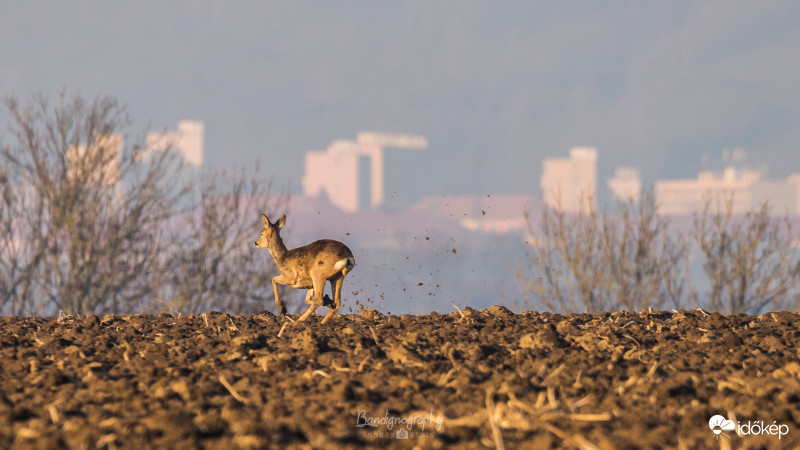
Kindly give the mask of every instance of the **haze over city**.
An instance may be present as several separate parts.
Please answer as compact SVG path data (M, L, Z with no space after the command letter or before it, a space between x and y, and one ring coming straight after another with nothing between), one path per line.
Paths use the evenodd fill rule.
M205 123L205 162L216 167L234 161L244 165L258 159L280 187L292 182L292 192L301 193L304 154L365 130L419 134L430 140L426 152L388 152L386 181L398 203L408 205L428 195L503 193L540 195L539 179L544 158L567 155L572 146L596 146L600 189L618 166L636 166L646 187L664 178L694 178L700 170L721 168L720 155L724 149L746 149L746 164L780 180L799 170L800 104L799 6L792 2L674 2L652 5L624 2L501 2L397 2L374 4L357 2L225 4L203 1L179 4L148 1L114 6L97 0L61 4L16 2L0 5L0 93L26 98L36 91L54 95L63 89L88 95L111 94L127 105L134 122L129 140L146 129L172 129L179 120L199 120ZM1 111L0 123L8 124L7 111Z
M73 1L0 1L0 393L0 441L14 448L800 448L800 81L800 1L448 0Z

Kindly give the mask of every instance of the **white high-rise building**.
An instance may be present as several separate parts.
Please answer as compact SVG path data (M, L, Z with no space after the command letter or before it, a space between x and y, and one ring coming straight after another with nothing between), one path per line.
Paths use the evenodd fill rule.
M336 141L329 145L326 151L316 151L305 153L305 174L302 181L305 196L318 196L323 193L327 196L330 202L343 210L352 212L359 209L359 154L357 146L353 141Z
M615 174L613 178L609 179L607 184L616 199L625 202L639 203L642 187L638 170L628 167L620 167L615 170Z
M795 200L795 214L800 215L800 174L794 174L787 178L787 182L791 184L794 188Z
M66 154L68 179L87 183L93 186L101 186L110 187L116 185L119 180L120 154L125 141L121 134L111 134L109 135L96 135L94 144L69 147Z
M543 194L543 201L550 206L568 212L574 212L587 211L595 208L597 176L597 149L593 147L572 147L569 158L548 158L543 161L543 171L540 181Z
M204 141L204 123L200 121L183 120L178 123L178 130L170 132L151 132L147 134L147 150L143 156L143 160L149 157L152 152L159 151L163 151L169 148L174 148L179 152L186 163L193 166L199 167L203 165Z
M333 205L350 212L359 210L362 206L362 190L368 187L369 197L369 207L375 208L383 204L385 191L384 180L384 148L396 148L412 150L423 150L427 148L427 138L420 136L370 133L359 133L355 141L343 140L334 141L325 151L316 151L308 152L305 157L305 171L302 183L305 196L314 197L324 193ZM363 177L366 173L370 177Z
M769 203L773 214L780 216L798 214L800 206L797 199L800 192L800 179L796 174L785 181L777 180L761 180L761 172L727 167L721 172L701 171L695 180L663 180L655 183L655 195L660 213L671 215L688 215L702 212L709 202L713 213L724 208L727 201L732 201L732 214L741 214L758 209L765 202Z

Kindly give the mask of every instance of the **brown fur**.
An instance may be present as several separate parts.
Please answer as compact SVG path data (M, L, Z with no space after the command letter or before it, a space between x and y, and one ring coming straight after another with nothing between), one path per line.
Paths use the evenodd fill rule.
M324 305L332 308L323 319L323 324L341 307L341 289L344 278L355 264L355 260L349 248L341 242L328 239L318 240L307 245L288 250L279 234L285 223L285 215L274 224L262 213L264 228L255 244L261 248L268 248L275 261L280 274L272 279L276 303L281 315L286 314L286 305L280 300L277 285L281 284L296 288L307 289L306 302L311 306L298 320L303 321L313 313L317 307ZM330 281L333 298L332 302L327 296L323 296L325 281Z

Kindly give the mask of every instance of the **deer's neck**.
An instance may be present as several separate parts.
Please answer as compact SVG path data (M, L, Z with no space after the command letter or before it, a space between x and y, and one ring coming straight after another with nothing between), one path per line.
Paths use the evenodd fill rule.
M284 244L282 239L279 235L272 242L269 248L270 253L278 265L284 259L288 251L288 250Z

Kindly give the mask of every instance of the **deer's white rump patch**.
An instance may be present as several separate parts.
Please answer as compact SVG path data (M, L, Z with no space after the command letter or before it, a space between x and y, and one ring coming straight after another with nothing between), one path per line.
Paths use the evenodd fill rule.
M334 265L334 269L337 270L341 270L345 268L350 269L355 265L355 263L354 258L346 258L335 263Z

